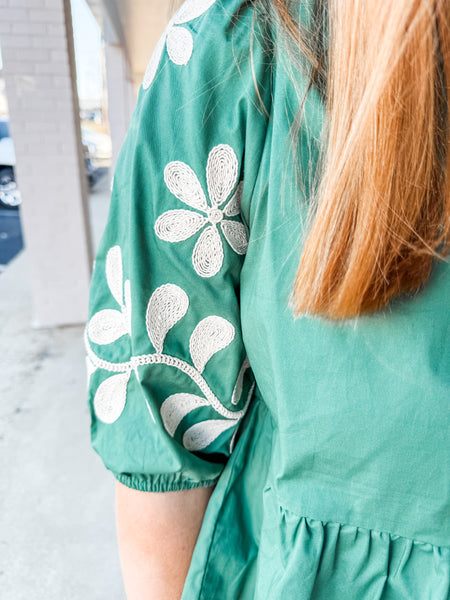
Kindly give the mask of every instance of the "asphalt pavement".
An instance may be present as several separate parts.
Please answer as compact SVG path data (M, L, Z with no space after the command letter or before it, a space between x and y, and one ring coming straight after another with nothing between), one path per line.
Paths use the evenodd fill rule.
M0 274L4 271L9 262L17 256L24 246L20 216L20 207L13 209L4 208L0 207ZM94 198L107 192L108 180L108 169L105 167L98 167L92 174L91 197Z

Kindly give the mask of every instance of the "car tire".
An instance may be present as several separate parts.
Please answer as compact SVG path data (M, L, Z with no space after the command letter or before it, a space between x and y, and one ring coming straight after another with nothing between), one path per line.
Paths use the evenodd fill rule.
M15 183L14 171L12 167L8 166L6 167L0 167L0 207L11 210L17 210L20 204L20 197L18 192L16 188L13 190L8 190L4 189L9 185L7 184ZM7 201L7 198L13 196L13 201Z

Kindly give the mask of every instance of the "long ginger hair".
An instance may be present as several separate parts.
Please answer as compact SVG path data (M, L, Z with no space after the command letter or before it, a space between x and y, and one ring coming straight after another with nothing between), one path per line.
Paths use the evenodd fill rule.
M448 110L450 91L450 0L316 0L316 9L327 16L327 56L318 54L300 30L292 9L298 10L298 4L289 0L272 0L284 29L313 67L313 79L326 81L327 137L317 193L312 202L313 217L303 247L293 292L294 314L316 314L335 319L350 318L385 307L394 296L417 291L429 277L434 258L443 259L449 251L450 217L450 126Z

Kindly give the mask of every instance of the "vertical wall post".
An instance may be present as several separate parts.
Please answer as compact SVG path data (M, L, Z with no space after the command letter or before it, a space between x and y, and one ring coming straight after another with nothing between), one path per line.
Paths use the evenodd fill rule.
M87 301L92 262L92 254L87 201L87 185L81 140L70 0L2 0L0 4L0 38L12 133L17 159L16 175L23 198L21 213L26 253L30 271L33 295L33 325L39 327L54 326L84 322L87 316Z

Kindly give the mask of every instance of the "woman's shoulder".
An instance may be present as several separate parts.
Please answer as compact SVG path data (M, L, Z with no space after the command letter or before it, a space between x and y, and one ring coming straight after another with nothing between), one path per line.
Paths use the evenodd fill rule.
M250 203L254 184L259 168L259 160L266 137L272 99L272 63L260 35L258 18L255 12L255 3L241 0L188 0L173 16L153 53L140 89L136 106L118 162L119 172L124 174L116 180L123 182L138 163L147 175L138 181L139 188L145 187L150 177L156 182L164 183L168 165L174 165L185 170L184 184L189 187L186 177L194 172L205 190L210 184L209 178L212 167L224 174L244 180L243 199L244 206ZM153 194L150 204L157 212L162 209L166 200L165 190ZM234 157L227 167L217 157L218 148L226 151L227 157Z
M253 53L254 46L263 43L267 36L261 36L261 28L258 14L257 3L246 0L187 0L172 17L156 47L147 68L143 82L143 89L149 89L167 59L174 65L180 67L190 66L190 76L194 83L201 74L203 79L220 77L225 78L226 74L248 60L258 60L258 52Z

